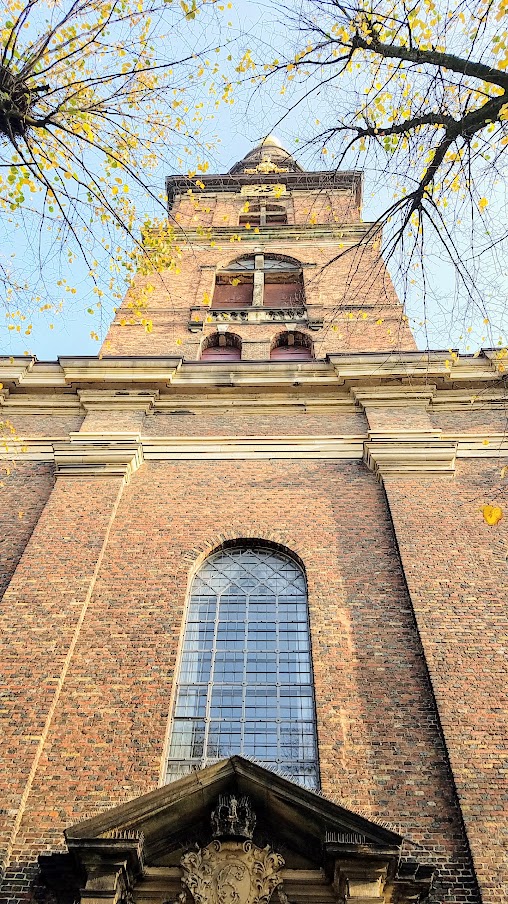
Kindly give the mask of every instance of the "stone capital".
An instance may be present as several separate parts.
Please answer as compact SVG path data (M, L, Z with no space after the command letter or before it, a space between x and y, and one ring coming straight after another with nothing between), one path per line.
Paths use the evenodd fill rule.
M334 879L334 887L340 901L351 902L355 904L384 904L385 900L384 891L390 862L371 858L358 857L349 859L338 859L335 864Z
M126 433L96 434L79 432L70 434L70 440L53 443L57 477L122 477L127 483L131 476L140 466L143 460L143 453L140 435Z
M78 395L82 406L86 412L98 410L126 411L140 411L146 414L152 409L155 401L159 396L159 390L78 390Z
M369 407L399 408L404 407L419 407L428 408L436 392L436 385L424 385L417 387L406 385L394 386L351 387L350 391L356 403L364 410Z
M380 480L390 477L405 476L416 474L432 476L454 476L457 451L457 443L440 437L434 433L416 432L412 435L395 434L391 436L387 433L378 435L369 433L369 438L364 444L364 452L363 459L368 468L374 472Z

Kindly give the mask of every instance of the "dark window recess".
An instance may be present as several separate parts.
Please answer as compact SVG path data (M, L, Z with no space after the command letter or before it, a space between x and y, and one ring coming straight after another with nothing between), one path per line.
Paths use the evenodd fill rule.
M212 303L212 308L218 309L227 308L235 309L246 307L252 305L253 295L253 275L236 274L217 274Z
M305 334L294 331L282 333L277 339L270 353L270 360L311 360L314 358L311 340Z
M305 304L305 295L302 268L298 261L260 254L243 257L234 261L216 275L212 306L213 310L228 309L239 309L251 306L254 302L258 305L275 308L300 306ZM256 284L256 295L254 295L254 284Z
M228 333L222 334L214 334L206 338L204 344L201 354L201 361L216 362L241 361L241 341L238 336Z
M286 209L283 205L267 203L262 202L258 203L255 202L250 204L248 211L242 211L239 220L240 225L244 225L248 223L252 226L279 225L287 225L287 213Z
M300 305L304 303L304 292L301 279L294 282L294 274L289 274L287 282L281 279L272 282L269 276L265 276L264 295L263 301L264 306L273 307L282 307Z

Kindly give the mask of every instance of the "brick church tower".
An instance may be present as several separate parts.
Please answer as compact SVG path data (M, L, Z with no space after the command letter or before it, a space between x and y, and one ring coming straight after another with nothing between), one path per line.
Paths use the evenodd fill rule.
M479 506L501 498L500 465L506 458L506 391L493 350L474 357L418 351L379 253L376 233L361 218L362 177L358 172L307 172L271 137L224 175L203 175L201 188L183 176L168 179L170 218L178 238L178 259L155 276L141 274L114 319L100 357L66 357L50 363L9 357L0 361L2 418L14 424L17 437L2 454L13 466L2 487L0 774L0 902L150 904L410 904L501 904L508 892L508 794L506 762L506 534L483 523ZM151 332L141 324L139 298L147 298ZM156 234L147 237L147 247L161 249Z

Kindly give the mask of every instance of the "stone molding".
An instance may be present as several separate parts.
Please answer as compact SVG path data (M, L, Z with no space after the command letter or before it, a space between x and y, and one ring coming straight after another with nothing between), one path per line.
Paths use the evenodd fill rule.
M69 441L53 443L56 477L122 477L127 483L131 476L140 466L143 460L143 450L139 434L113 433L109 435L79 432L70 434Z
M416 902L426 898L431 887L433 871L432 867L418 864L414 861L400 862L395 870L389 859L362 858L357 855L336 859L334 873L333 885L338 901L351 902L355 904L403 904L403 902Z
M143 460L211 460L300 459L361 460L379 476L419 472L431 474L454 474L456 459L508 459L508 437L504 434L445 434L410 430L396 433L374 433L345 436L265 436L153 437L127 433L104 434L72 433L69 438L50 438L26 437L10 440L0 451L0 460L19 461L54 461L59 475L124 476L128 477L137 470Z
M350 391L356 403L364 410L369 407L376 408L394 408L422 406L426 410L433 399L437 389L436 385L424 385L420 386L373 386L366 389L353 387Z
M176 460L197 459L204 460L227 459L298 459L302 458L335 459L350 459L361 460L363 451L363 436L337 437L318 436L254 437L249 436L203 437L181 437L170 438L155 437L143 439L144 455L146 460Z
M391 437L385 435L369 434L369 438L364 446L364 461L368 468L374 472L379 479L416 473L432 476L454 476L457 453L457 443L448 441L433 433L426 434L418 432L407 435L402 434Z
M108 390L78 390L77 392L81 404L86 412L98 410L126 411L140 411L146 414L152 409L156 400L159 396L159 390L144 390L140 391L118 390L114 391Z

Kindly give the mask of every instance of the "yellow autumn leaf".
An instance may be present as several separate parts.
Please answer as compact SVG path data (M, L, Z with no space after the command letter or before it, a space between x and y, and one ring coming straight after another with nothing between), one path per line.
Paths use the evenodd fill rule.
M481 510L485 521L489 526L493 526L497 525L503 516L503 510L498 506L484 505Z
M484 197L483 197L479 200L478 205L479 209L483 211L488 205L488 200Z

